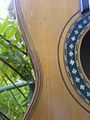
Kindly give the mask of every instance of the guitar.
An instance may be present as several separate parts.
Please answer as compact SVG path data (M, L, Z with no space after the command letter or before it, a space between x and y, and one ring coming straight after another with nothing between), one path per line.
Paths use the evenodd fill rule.
M76 0L39 0L40 1L34 0L15 0L16 12L20 27L24 37L24 39L29 50L29 53L32 59L34 66L36 78L35 89L33 97L28 110L23 119L26 120L68 120L89 120L90 118L90 77L89 73L90 69L89 53L90 47L90 43L89 39L90 35L90 18L89 7L90 0L80 0L82 1Z

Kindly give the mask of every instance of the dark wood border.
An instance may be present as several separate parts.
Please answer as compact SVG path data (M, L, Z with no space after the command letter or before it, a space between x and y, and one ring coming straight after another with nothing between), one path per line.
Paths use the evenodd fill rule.
M32 39L31 39L29 31L27 27L26 22L24 18L23 12L22 12L20 4L20 0L14 0L14 3L15 7L18 20L20 28L22 33L27 47L29 52L29 54L32 60L32 62L34 66L35 74L36 78L35 83L35 89L34 94L29 107L23 119L24 120L29 120L31 118L32 114L34 111L38 102L41 92L42 86L42 78L43 80L42 70L39 58L34 46Z

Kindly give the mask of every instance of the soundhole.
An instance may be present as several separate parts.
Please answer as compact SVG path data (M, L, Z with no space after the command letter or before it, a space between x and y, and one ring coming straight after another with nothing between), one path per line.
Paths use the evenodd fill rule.
M87 77L90 82L90 29L84 36L82 40L80 51L80 58L83 70Z

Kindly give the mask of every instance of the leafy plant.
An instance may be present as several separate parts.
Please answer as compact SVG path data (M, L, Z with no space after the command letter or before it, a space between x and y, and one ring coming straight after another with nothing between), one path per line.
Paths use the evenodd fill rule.
M31 61L29 54L28 56L28 51L23 39L22 34L18 26L18 24L16 21L12 22L8 22L8 16L4 21L4 22L0 24L0 111L2 114L0 114L1 116L1 120L3 119L2 115L3 114L8 117L11 120L15 120L13 119L20 120L23 116L23 115L26 111L27 107L28 107L32 97L34 91L35 85L35 78L33 65ZM4 119L6 119L5 117Z

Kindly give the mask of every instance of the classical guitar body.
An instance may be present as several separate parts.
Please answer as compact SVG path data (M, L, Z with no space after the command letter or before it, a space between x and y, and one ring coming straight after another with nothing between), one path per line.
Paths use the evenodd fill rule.
M90 120L90 83L89 76L90 72L89 56L90 46L88 46L90 43L88 40L90 24L90 19L89 10L85 9L85 11L81 8L80 12L80 0L16 0L16 10L19 23L23 34L25 38L26 44L30 52L31 57L35 68L36 78L36 87L32 101L30 107L27 112L24 119L27 120ZM88 4L89 0L86 0L86 8ZM81 2L83 5L83 0Z

